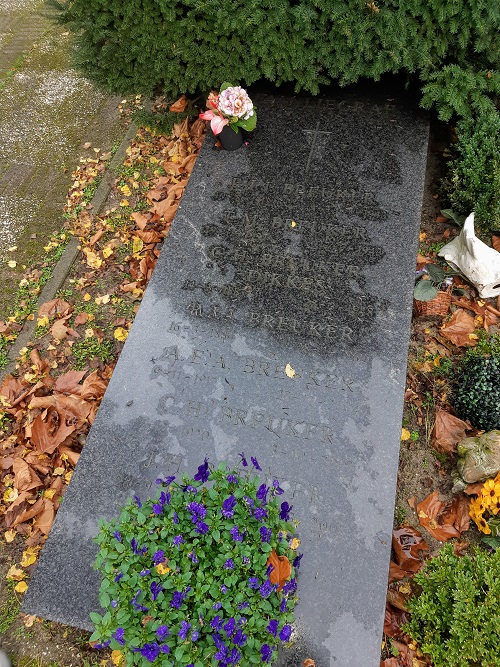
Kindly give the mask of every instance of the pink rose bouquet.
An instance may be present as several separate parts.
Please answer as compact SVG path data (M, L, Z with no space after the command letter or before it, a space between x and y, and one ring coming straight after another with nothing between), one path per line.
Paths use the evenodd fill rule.
M207 101L208 110L200 114L200 118L210 121L212 131L216 135L220 133L227 124L237 133L239 128L249 131L255 130L257 119L256 110L246 91L239 86L233 86L227 82L222 85L219 93L211 92Z

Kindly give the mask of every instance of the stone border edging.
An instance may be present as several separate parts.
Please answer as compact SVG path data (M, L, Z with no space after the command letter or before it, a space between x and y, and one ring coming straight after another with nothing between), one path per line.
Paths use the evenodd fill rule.
M95 215L99 214L111 190L114 180L114 169L122 163L127 149L138 130L138 126L132 121L120 145L108 165L101 181L90 203ZM68 275L70 270L80 251L79 239L72 237L60 258L52 270L52 276L44 287L38 298L37 307L48 301L54 299L57 292L61 287ZM8 361L6 367L0 371L0 383L6 375L15 371L15 365L21 349L27 346L33 335L36 325L36 319L24 322L23 328L16 340L8 351L7 356Z

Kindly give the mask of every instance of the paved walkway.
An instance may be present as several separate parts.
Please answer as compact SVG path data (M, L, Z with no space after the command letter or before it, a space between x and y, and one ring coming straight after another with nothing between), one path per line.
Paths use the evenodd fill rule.
M47 14L47 6L38 0L1 0L0 5L0 320L7 314L21 277L23 265L29 265L41 256L49 234L63 225L62 211L71 179L71 173L83 152L82 145L87 141L106 152L123 137L124 130L116 114L117 99L98 90L70 66L69 36L63 27L54 25ZM18 264L13 270L7 266L8 260L15 260ZM16 252L7 252L11 246L19 246Z

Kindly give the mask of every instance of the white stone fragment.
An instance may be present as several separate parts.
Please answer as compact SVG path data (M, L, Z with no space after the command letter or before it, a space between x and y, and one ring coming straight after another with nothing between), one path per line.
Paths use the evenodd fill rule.
M476 288L481 298L488 298L500 295L500 253L477 238L474 231L474 212L466 218L461 234L442 248L438 254L445 259L450 266L464 275Z

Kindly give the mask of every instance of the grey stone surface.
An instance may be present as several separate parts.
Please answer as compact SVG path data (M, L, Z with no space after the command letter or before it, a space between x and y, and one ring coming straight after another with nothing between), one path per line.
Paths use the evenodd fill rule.
M317 667L378 667L387 579L400 437L413 278L427 147L427 120L393 101L349 97L313 100L259 96L259 126L249 145L231 154L213 149L213 140L207 138L158 263L25 599L24 611L90 630L89 611L97 609L98 574L91 569L98 516L112 517L130 494L152 494L156 476L184 471L194 473L206 454L212 462L239 462L239 451L259 458L266 479L279 478L297 517L304 556L300 572L295 645L279 658L288 667L301 665L305 657L315 658ZM295 370L294 378L285 374L287 363Z

